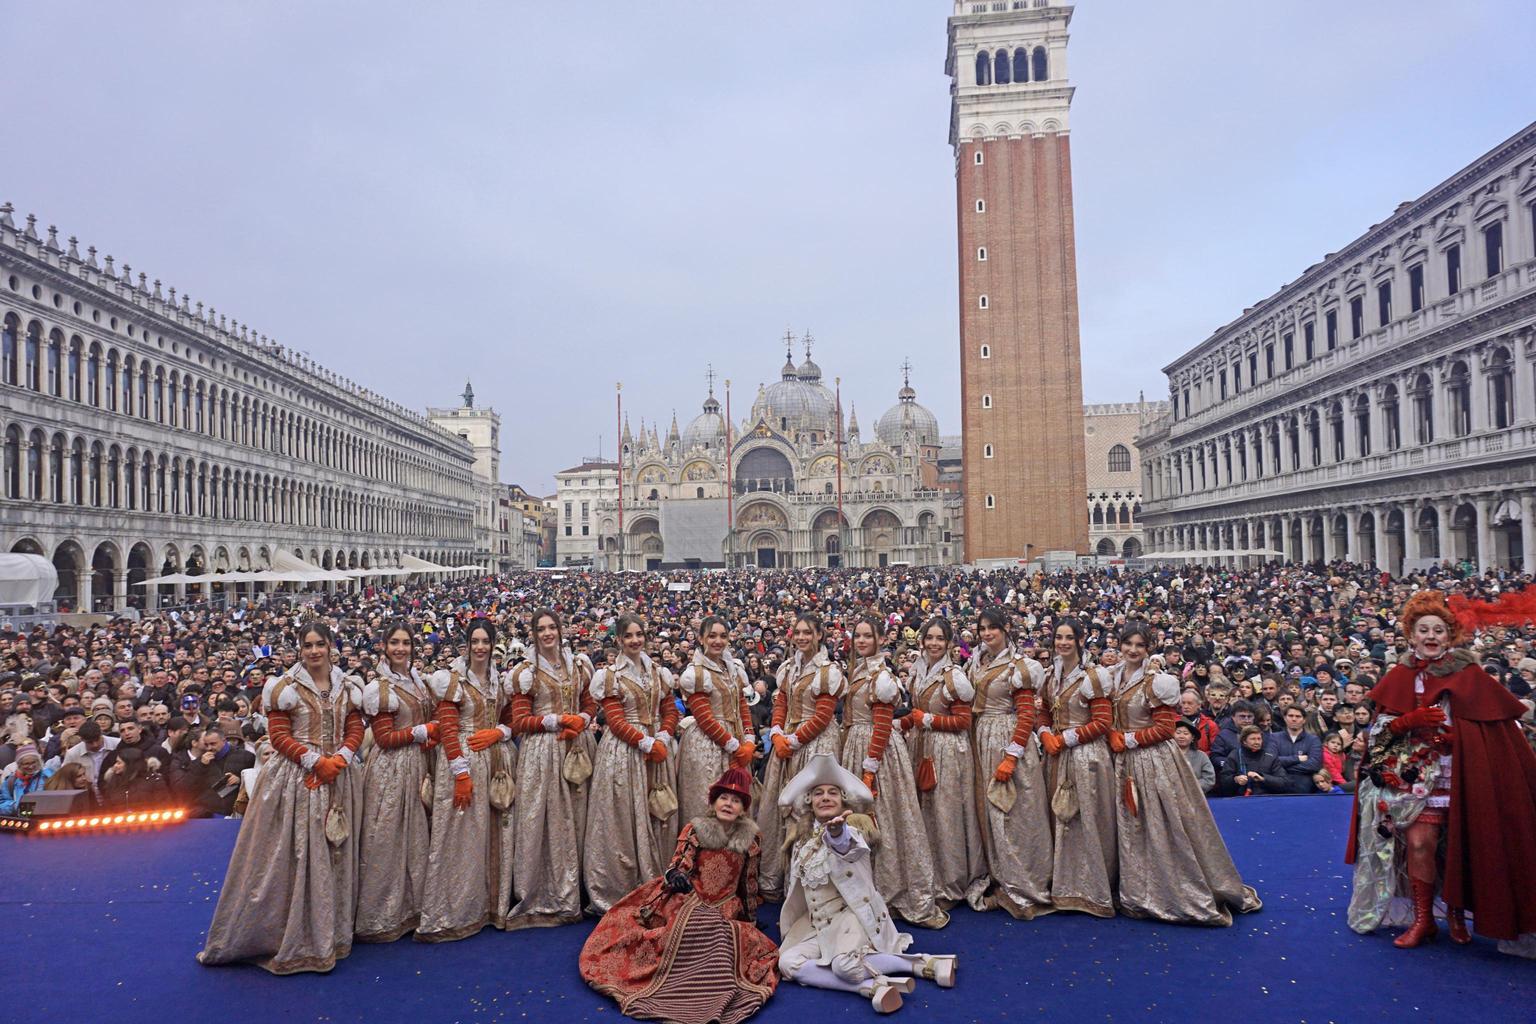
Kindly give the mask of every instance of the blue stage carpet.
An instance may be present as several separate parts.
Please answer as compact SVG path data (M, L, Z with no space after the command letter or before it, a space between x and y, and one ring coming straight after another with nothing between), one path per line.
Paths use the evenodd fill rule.
M1278 1022L1524 1021L1534 1019L1536 964L1500 955L1486 939L1462 949L1441 941L1415 952L1394 949L1390 934L1357 937L1344 924L1350 880L1341 859L1350 801L1342 797L1219 800L1213 808L1245 879L1257 888L1266 906L1227 929L1192 928L1064 914L1029 923L960 909L943 932L914 929L917 949L960 954L959 986L946 992L921 982L900 1016L937 1022L998 1020L1041 1013L1061 1022L1178 1020L1211 1024ZM236 834L236 822L191 822L159 833L56 839L0 837L4 882L0 918L7 959L5 995L14 1020L281 1024L313 1021L424 1024L455 1021L619 1021L617 1007L582 984L575 965L590 924L512 933L490 932L453 944L360 946L330 974L275 978L254 967L203 968L195 962ZM876 1018L859 998L784 985L758 1018L767 1021ZM776 937L776 906L763 919Z

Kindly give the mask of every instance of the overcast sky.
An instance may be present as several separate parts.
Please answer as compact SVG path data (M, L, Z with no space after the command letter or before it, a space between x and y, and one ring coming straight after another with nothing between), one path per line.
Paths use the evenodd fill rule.
M945 433L959 433L955 205L944 60L946 0L585 3L0 2L0 37L6 40L0 199L227 314L408 406L453 405L466 380L503 416L502 477L547 493L556 470L614 447L613 382L621 379L632 418L689 421L703 401L705 363L734 380L737 418L782 365L782 332L811 330L828 385L837 374L866 431L895 398L903 358ZM1082 0L1072 23L1073 144L1085 400L1104 403L1165 394L1160 366L1536 117L1530 59L1536 8L1529 0L1297 0L1289 2Z

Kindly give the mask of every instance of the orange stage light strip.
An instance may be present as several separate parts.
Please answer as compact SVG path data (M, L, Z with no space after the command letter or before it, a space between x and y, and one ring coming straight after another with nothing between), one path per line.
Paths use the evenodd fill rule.
M187 816L187 810L180 808L151 811L141 811L36 820L27 831L43 834L82 833L162 826L183 822Z

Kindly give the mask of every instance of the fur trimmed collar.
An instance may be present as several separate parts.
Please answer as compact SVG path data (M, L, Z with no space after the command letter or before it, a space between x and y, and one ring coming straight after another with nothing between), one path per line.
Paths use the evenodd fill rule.
M1464 646L1450 649L1444 656L1433 662L1421 662L1416 655L1410 652L1403 664L1414 671L1425 670L1430 674L1436 676L1451 675L1469 666L1478 664L1478 658Z
M727 829L713 814L698 816L690 823L702 849L725 849L738 854L746 854L761 832L752 817L741 817Z

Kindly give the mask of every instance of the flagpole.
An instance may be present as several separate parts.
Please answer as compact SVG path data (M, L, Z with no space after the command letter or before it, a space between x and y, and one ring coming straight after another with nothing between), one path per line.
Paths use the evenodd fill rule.
M616 458L618 486L618 531L617 554L618 570L622 571L624 567L624 514L623 491L623 459L624 455L622 443L622 382L617 382L615 386L617 435L619 439Z
M835 378L836 436L837 490L837 500L839 553L839 567L845 567L847 562L843 502L843 421L840 397L840 376Z
M733 452L732 441L731 380L725 379L726 399L726 413L725 417L726 435L726 481L727 515L726 519L727 533L726 569L734 568L734 531L732 461Z
M613 435L619 440L617 456L614 460L619 468L619 552L619 571L624 571L624 381L613 385L614 422L616 422L619 433Z

